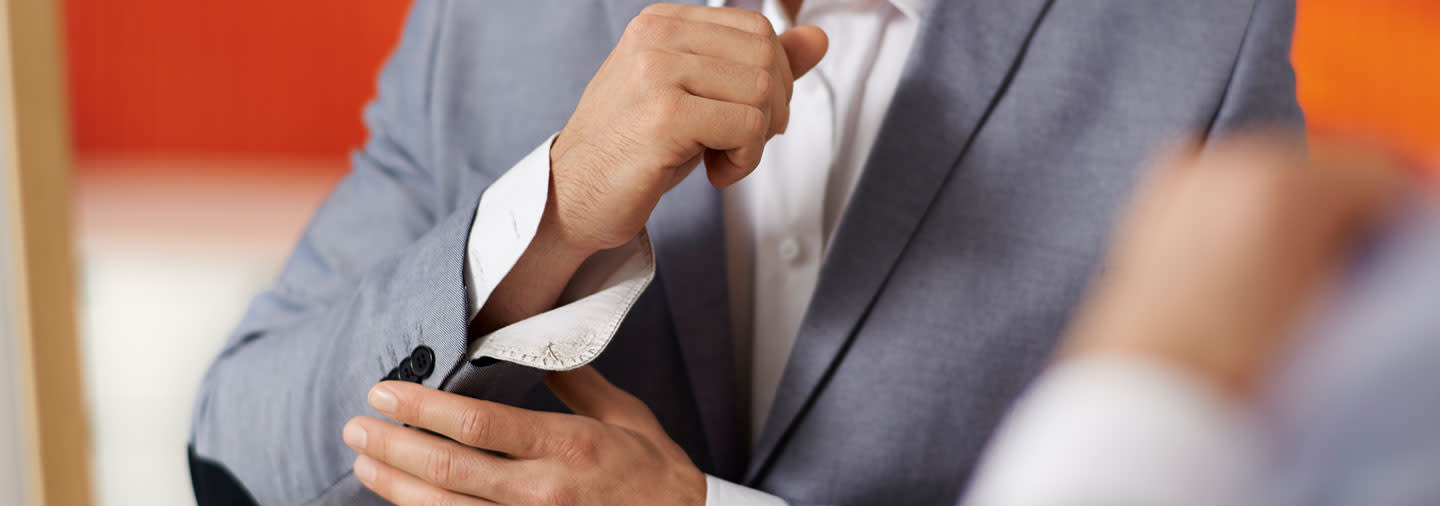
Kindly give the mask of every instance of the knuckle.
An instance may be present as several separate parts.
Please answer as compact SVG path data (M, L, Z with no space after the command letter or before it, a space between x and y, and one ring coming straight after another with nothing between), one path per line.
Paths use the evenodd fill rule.
M438 484L445 484L454 482L455 476L454 455L448 451L434 451L427 452L423 465L423 471L428 482Z
M766 68L774 67L778 61L778 57L773 43L770 37L760 35L756 35L747 43L749 47L747 50L752 53L757 65Z
M669 34L674 24L671 18L653 13L643 12L631 20L627 27L623 36L640 41L647 41L663 39Z
M599 439L594 430L583 430L578 432L563 443L560 453L567 462L581 466L591 466L598 462L600 453L599 444Z
M758 103L763 103L767 102L775 90L775 78L773 74L766 69L758 69L755 76L755 81L754 100Z
M672 11L673 7L667 4L661 3L653 4L647 6L641 10L641 14L648 15L664 15Z
M743 110L739 123L739 127L743 134L753 139L763 139L768 131L768 124L764 113L759 107L747 106Z
M459 420L459 432L460 442L469 446L478 447L488 441L492 429L493 419L486 411L472 409L464 411Z
M742 28L747 31L768 35L774 35L774 28L768 19L761 13L754 11L745 10L740 19Z

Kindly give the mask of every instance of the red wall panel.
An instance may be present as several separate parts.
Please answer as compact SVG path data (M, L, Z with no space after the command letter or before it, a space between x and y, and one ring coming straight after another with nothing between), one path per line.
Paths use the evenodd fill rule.
M189 0L67 0L67 32L75 145L82 154L101 153L255 154L289 156L341 157L364 139L360 108L373 94L375 74L398 35L408 0L248 0L241 2L212 2ZM1299 75L1300 97L1313 125L1322 128L1342 127L1382 133L1440 158L1440 3L1433 0L1301 0L1294 56Z
M1440 0L1301 0L1293 55L1298 74L1300 99L1316 129L1355 131L1384 136L1440 162Z
M396 40L408 1L398 0L248 0L237 2L182 0L67 0L66 25L75 145L80 153L261 153L272 155L340 157L363 140L360 106L373 95L375 74Z

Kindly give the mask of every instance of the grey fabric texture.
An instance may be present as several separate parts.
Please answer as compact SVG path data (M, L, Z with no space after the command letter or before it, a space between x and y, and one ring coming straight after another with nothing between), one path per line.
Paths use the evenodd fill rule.
M1288 58L1294 2L1277 0L932 0L876 145L840 224L759 445L749 449L736 403L719 193L698 172L662 199L649 225L657 254L657 275L595 365L618 385L646 400L674 439L709 473L774 493L796 504L950 504L958 498L994 425L1045 361L1097 264L1114 215L1129 193L1148 154L1180 134L1216 136L1263 124L1295 128L1302 122ZM355 455L339 439L348 418L369 413L365 392L418 345L434 349L437 369L424 385L531 408L561 410L533 371L511 364L474 365L466 362L466 305L462 269L471 218L481 191L564 123L588 81L645 0L484 2L460 0L415 0L400 44L381 73L378 98L365 110L371 138L354 156L353 170L318 211L274 288L258 296L205 378L196 404L192 440L197 454L225 465L262 504L380 504L348 472Z

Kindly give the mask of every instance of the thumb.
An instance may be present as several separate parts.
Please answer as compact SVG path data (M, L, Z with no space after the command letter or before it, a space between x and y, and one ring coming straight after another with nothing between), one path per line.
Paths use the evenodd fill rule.
M544 382L556 396L560 400L576 414L592 418L602 422L649 434L665 434L658 422L647 406L637 398L612 384L589 365L574 370L548 373Z
M828 38L824 31L817 27L805 25L792 28L779 36L780 42L785 51L794 78L798 79L816 66L826 53L828 48Z

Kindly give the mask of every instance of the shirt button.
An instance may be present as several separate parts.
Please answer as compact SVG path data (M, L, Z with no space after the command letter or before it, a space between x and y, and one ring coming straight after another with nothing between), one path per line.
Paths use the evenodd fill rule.
M793 238L785 238L778 245L780 258L787 262L793 262L797 260L801 253L800 243Z

